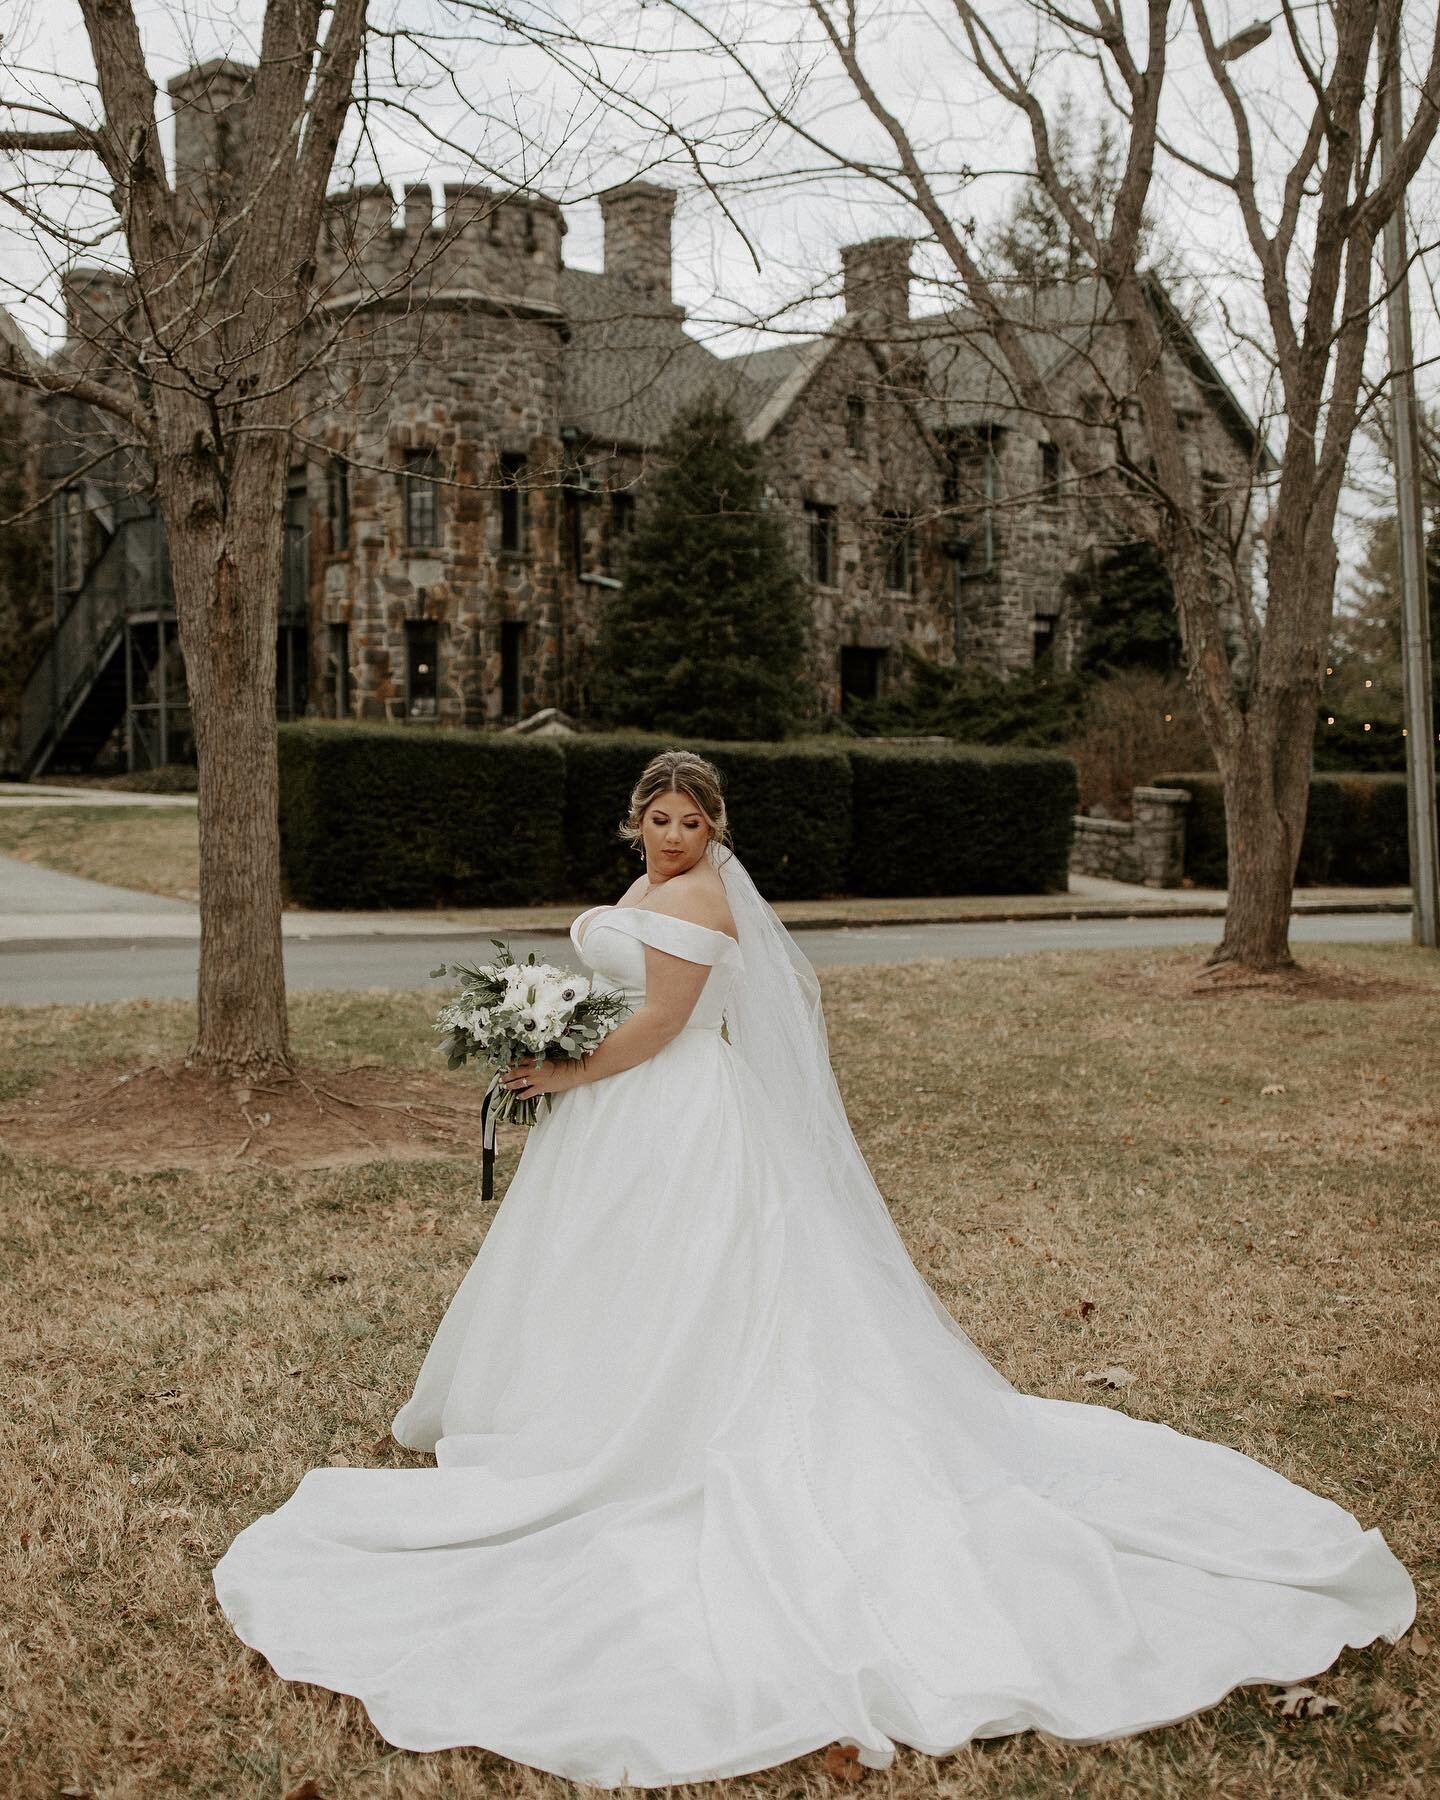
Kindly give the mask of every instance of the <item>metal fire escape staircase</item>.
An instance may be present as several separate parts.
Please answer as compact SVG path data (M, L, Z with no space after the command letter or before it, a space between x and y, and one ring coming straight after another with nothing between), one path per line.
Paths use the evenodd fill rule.
M19 773L33 779L48 767L87 769L129 714L128 762L145 756L143 718L155 710L143 685L153 677L157 637L162 657L165 631L174 632L174 601L166 539L158 515L148 512L115 518L98 495L89 499L90 513L110 535L70 599L20 696ZM285 525L280 616L284 649L277 708L281 717L299 716L304 710L303 642L306 632L308 575L307 531L297 524ZM185 708L183 688L172 696L172 716Z
M25 684L20 701L19 756L21 774L32 778L51 765L89 767L125 717L128 703L126 655L127 622L137 616L173 618L173 594L164 532L157 515L112 518L113 529L59 618L51 638ZM92 514L105 523L106 507L97 500Z

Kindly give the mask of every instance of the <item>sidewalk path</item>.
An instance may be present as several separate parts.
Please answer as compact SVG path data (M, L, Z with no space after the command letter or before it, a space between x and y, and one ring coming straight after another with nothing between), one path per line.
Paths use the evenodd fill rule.
M85 788L66 786L48 786L32 783L0 782L0 807L38 807L53 808L57 806L96 807L184 807L194 810L198 802L195 794L152 794L107 788Z
M76 940L129 935L138 922L141 935L148 935L158 926L164 935L188 935L192 918L198 934L197 908L185 901L110 886L52 870L24 860L0 855L0 939L11 937L28 938L42 930L45 936Z

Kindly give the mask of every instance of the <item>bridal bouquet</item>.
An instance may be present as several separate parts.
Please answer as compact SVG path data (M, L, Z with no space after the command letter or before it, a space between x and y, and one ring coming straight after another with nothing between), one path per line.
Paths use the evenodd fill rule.
M475 968L467 964L441 965L430 977L458 976L461 986L455 997L442 1006L435 1020L435 1030L443 1034L437 1048L446 1054L449 1068L456 1069L473 1060L492 1066L496 1071L486 1098L493 1118L532 1126L537 1120L540 1099L520 1099L499 1085L501 1076L524 1058L577 1060L597 1046L629 1009L619 995L595 991L587 979L530 956L519 964L503 941L492 940L499 953L493 962Z

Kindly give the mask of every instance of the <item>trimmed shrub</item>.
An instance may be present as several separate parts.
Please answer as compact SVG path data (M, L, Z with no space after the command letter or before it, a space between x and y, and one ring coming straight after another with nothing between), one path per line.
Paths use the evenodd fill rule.
M735 845L763 893L778 901L844 893L899 894L1044 891L1065 886L1076 789L1074 763L1052 752L831 740L736 743L629 734L538 740L443 729L307 722L279 727L281 849L288 894L307 907L367 908L518 904L610 898L626 889L641 865L616 834L635 781L658 748L687 747L713 760L724 779Z
M1409 862L1406 784L1403 775L1317 773L1312 779L1305 829L1296 871L1296 884L1400 885L1409 880ZM1193 797L1186 811L1186 875L1199 886L1225 887L1227 880L1227 844L1221 779L1217 773L1158 775L1154 784L1187 788Z
M640 870L640 859L616 836L633 787L646 763L661 748L691 749L714 762L722 774L735 847L762 892L772 899L813 898L846 890L851 834L851 773L845 747L830 742L730 743L659 735L582 735L562 741L566 767L565 835L567 891L573 896L621 893Z
M564 888L564 761L554 742L439 729L305 722L278 727L282 860L289 896L307 907L352 908L525 904L553 900Z
M853 827L850 874L852 892L875 895L957 894L995 892L1041 892L1065 889L1077 791L1075 766L1068 758L1040 750L996 750L973 746L923 746L856 741L848 745L853 781Z

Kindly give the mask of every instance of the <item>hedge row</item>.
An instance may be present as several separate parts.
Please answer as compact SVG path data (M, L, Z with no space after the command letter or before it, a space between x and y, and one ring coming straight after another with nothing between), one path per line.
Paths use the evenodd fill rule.
M1309 805L1295 877L1297 884L1401 885L1409 880L1407 789L1404 774L1318 773L1312 776ZM1193 796L1186 810L1185 874L1198 885L1224 887L1227 881L1227 846L1222 783L1217 773L1158 775L1155 785L1184 787Z
M451 730L296 724L279 726L280 833L285 881L290 897L307 906L332 909L535 903L552 899L565 888L565 762L555 743L500 737L477 739Z
M635 781L649 757L675 740L636 734L530 739L451 730L304 722L279 727L281 837L287 892L300 904L325 908L524 904L620 893L639 869L638 858L616 835ZM734 843L763 893L775 899L801 899L848 892L878 895L1045 891L1065 887L1076 796L1075 765L1055 753L837 740L776 743L686 742L722 770Z

